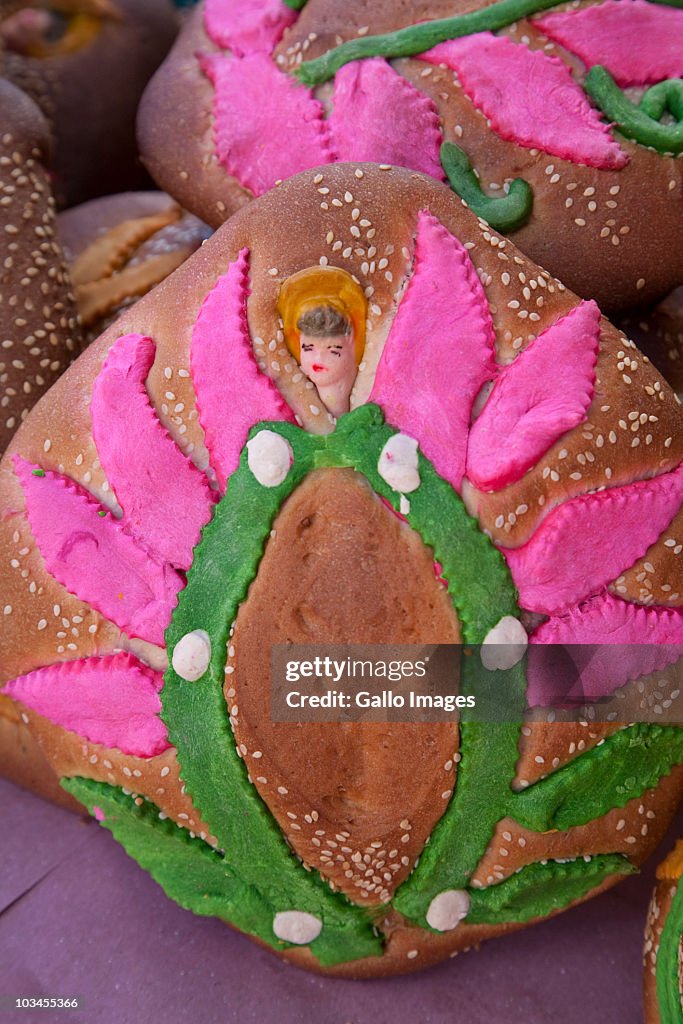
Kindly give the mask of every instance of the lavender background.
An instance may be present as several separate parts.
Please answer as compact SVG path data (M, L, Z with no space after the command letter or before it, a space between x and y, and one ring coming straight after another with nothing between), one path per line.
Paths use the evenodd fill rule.
M629 880L585 905L521 933L499 939L420 974L378 981L350 982L310 975L284 964L216 920L198 918L174 905L104 830L0 780L0 995L78 995L86 1001L83 1011L19 1010L0 1013L0 1020L28 1024L62 1021L72 1024L174 1024L187 1021L268 1024L516 1024L633 1024L642 1021L641 998L642 934L656 863L683 832L683 813L679 813L668 839L640 876Z

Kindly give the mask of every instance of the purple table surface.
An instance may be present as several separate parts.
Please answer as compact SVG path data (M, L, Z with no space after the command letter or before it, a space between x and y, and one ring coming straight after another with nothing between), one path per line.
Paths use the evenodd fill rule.
M643 929L656 863L683 831L682 813L659 851L641 873L585 905L521 933L496 940L423 973L384 980L353 982L308 974L283 963L216 920L196 917L173 904L104 830L0 780L0 996L79 996L84 1010L0 1010L0 1020L28 1024L62 1021L66 1024L173 1024L201 1018L203 1022L271 1024L547 1024L638 1024L641 1020L641 961Z

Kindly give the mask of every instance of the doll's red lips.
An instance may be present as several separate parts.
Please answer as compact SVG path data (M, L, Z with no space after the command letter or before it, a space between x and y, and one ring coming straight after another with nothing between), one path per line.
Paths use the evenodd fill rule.
M318 364L313 364L311 369L315 372L325 371L327 369L324 365Z

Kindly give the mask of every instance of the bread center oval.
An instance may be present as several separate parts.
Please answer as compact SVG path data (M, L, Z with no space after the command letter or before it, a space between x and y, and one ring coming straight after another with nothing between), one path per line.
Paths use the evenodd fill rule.
M248 596L239 609L232 637L225 691L236 741L254 784L296 852L355 901L368 904L386 901L410 870L447 805L454 782L457 727L449 722L421 723L275 723L271 717L271 645L285 642L314 644L459 643L459 622L446 590L436 577L433 554L416 533L376 497L365 478L351 469L324 468L311 473L282 506Z

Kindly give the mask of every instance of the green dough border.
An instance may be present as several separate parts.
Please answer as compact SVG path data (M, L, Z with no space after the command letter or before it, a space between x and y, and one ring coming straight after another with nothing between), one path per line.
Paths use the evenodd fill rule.
M369 57L380 56L391 59L418 55L442 42L485 31L495 32L507 27L520 19L530 17L560 5L564 0L498 0L485 8L449 18L439 19L424 22L388 33L353 39L331 49L317 58L302 63L293 73L300 81L309 86L316 86L332 78L341 67L353 61ZM680 8L683 4L683 0L649 0L654 3Z
M680 879L662 930L657 956L655 972L657 999L661 1024L683 1024L683 1007L681 1003L681 993L679 983L679 951L683 929L683 886Z
M443 169L454 192L463 199L474 213L488 222L490 226L501 233L508 234L522 227L530 217L533 206L533 191L528 182L521 178L516 178L510 182L508 194L500 197L491 197L484 193L467 155L461 147L451 142L443 142L440 151L440 158Z
M526 659L508 671L488 672L483 668L478 650L462 659L461 693L476 695L476 712L462 712L460 759L454 795L446 812L437 824L428 843L422 852L419 866L396 892L392 904L409 919L427 928L426 914L432 900L440 891L465 888L492 837L497 823L505 815L513 793L511 788L519 755L518 742L526 704ZM496 723L494 714L486 715L487 706L494 711L501 691L506 691L506 708L517 712L518 721ZM467 720L474 714L484 717L484 722Z

